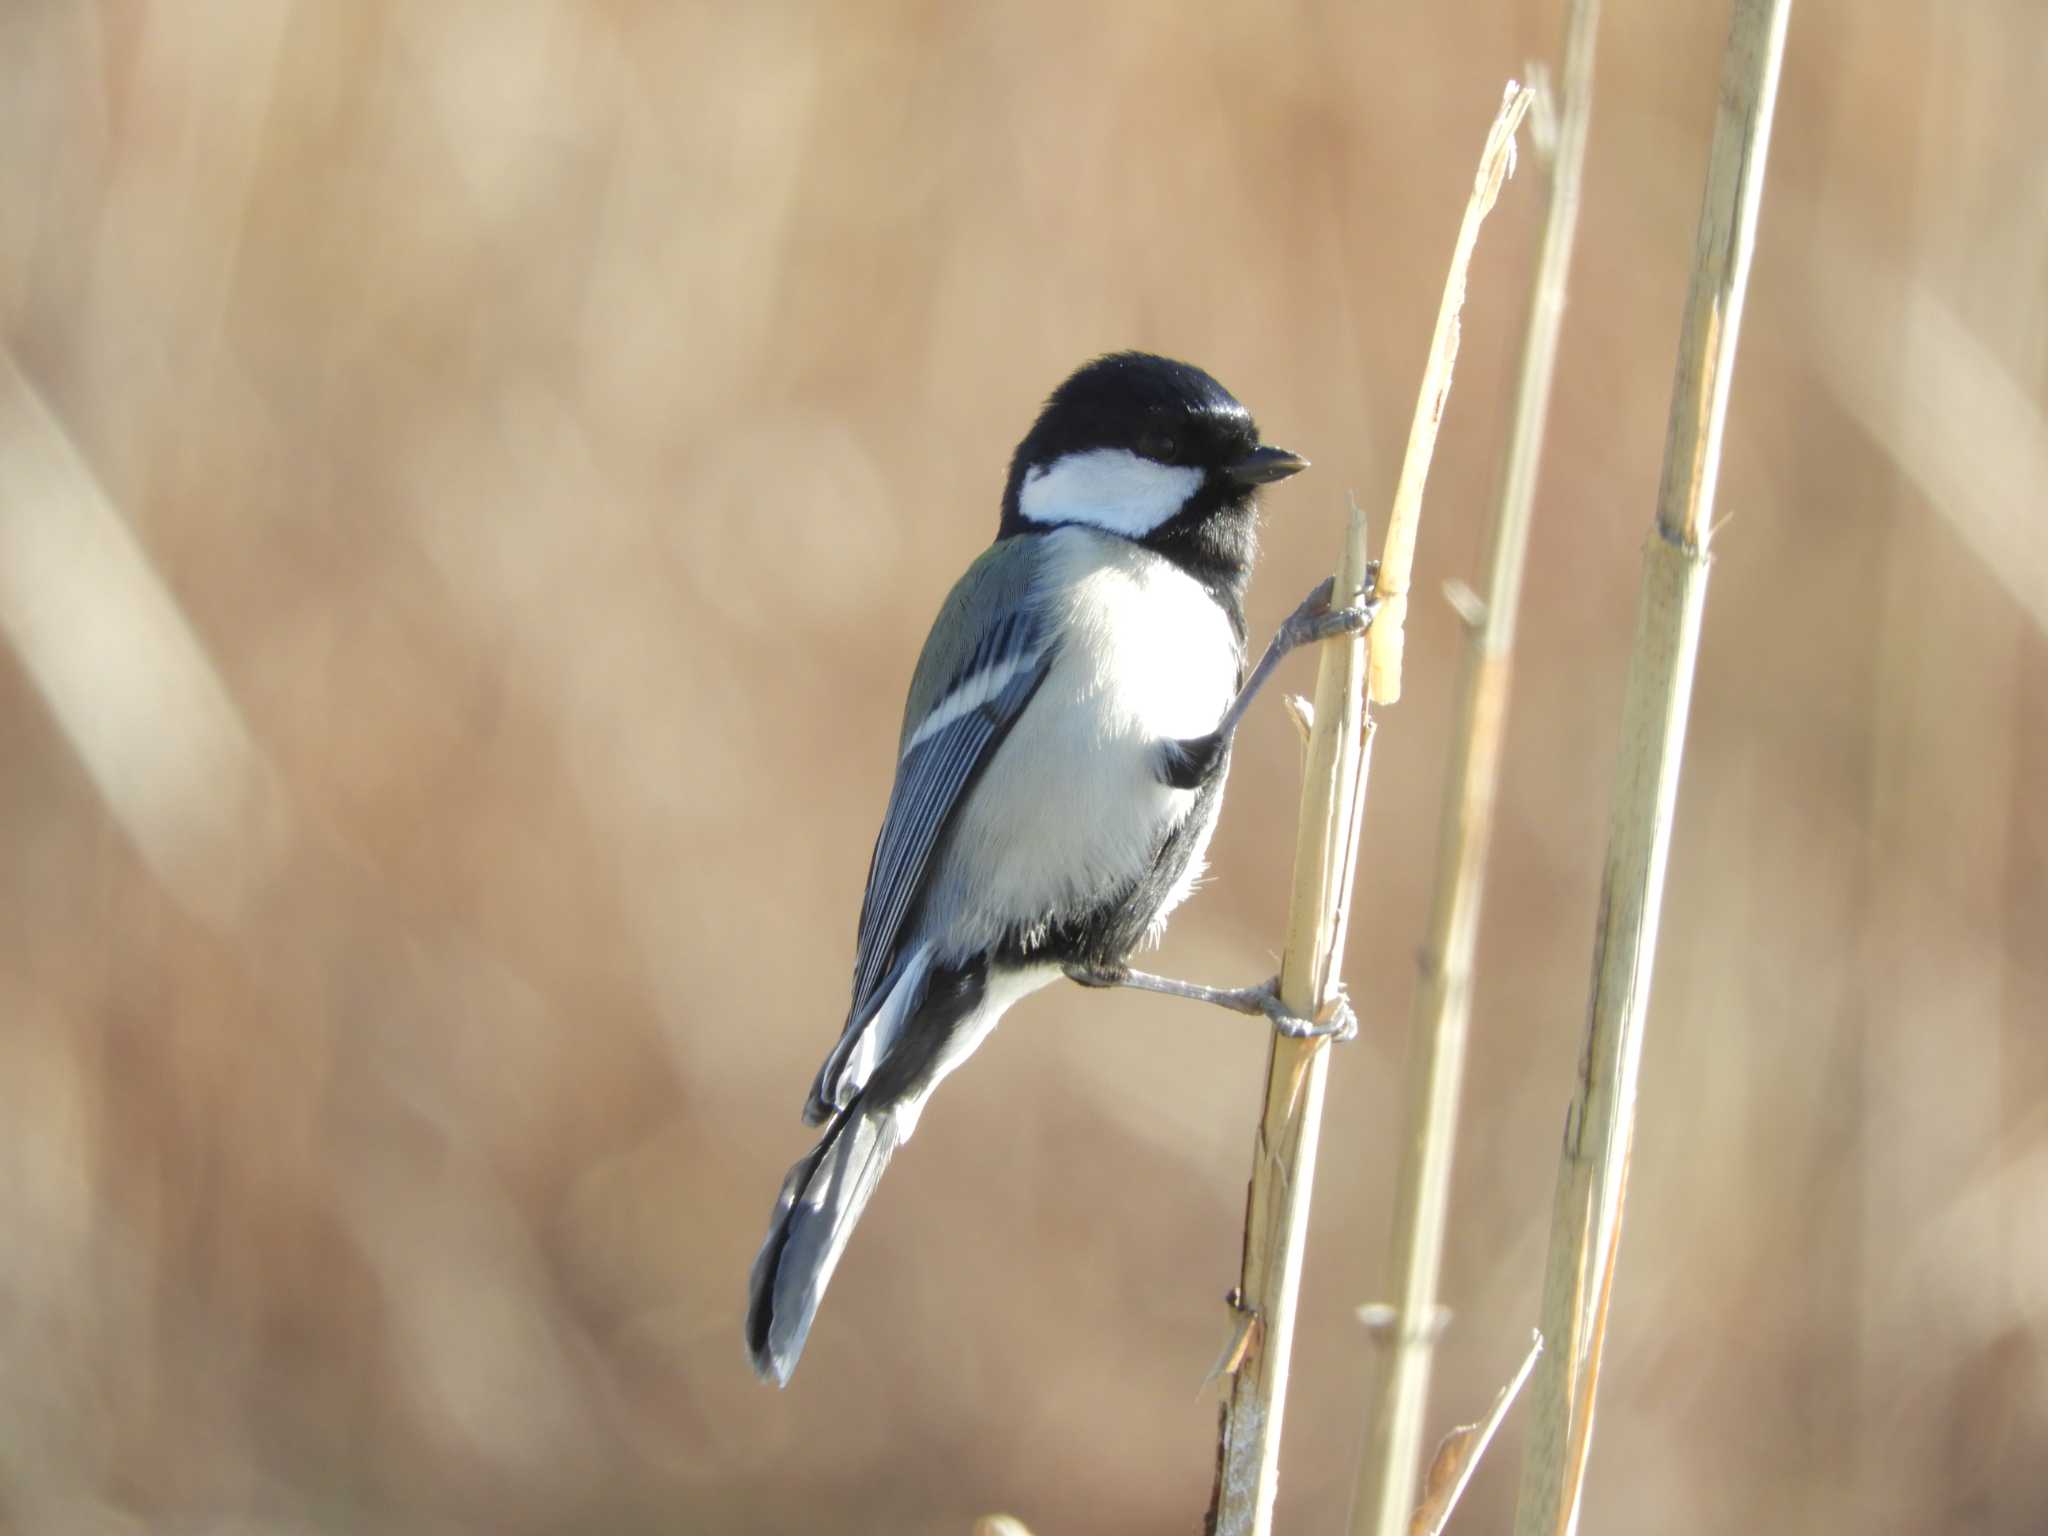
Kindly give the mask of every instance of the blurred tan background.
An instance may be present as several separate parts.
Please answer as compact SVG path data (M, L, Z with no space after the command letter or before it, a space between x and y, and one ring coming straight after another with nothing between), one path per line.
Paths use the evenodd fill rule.
M1556 49L1556 4L667 6L646 1L12 3L0 13L0 1529L12 1532L954 1532L1004 1507L1045 1535L1194 1530L1208 1495L1216 1406L1201 1382L1224 1338L1264 1046L1246 1023L1152 999L1053 991L1030 1001L938 1099L870 1209L788 1393L752 1381L738 1339L743 1287L815 1065L842 1021L855 915L911 660L944 588L991 533L1006 455L1050 386L1091 353L1138 344L1210 367L1315 471L1273 494L1252 622L1262 635L1328 566L1347 490L1385 505L1469 171L1503 79ZM2048 65L2048 13L2034 0L1803 0L1795 10L1736 396L1586 1530L1644 1532L2048 1530L2048 179L2034 126ZM1713 106L1726 6L1609 4L1485 931L1434 1423L1474 1417L1518 1359L1533 1324L1558 1132L1578 1044L1619 697ZM1405 701L1382 721L1349 978L1366 1020L1332 1080L1284 1469L1283 1529L1335 1530L1349 1499L1370 1355L1351 1309L1378 1296L1410 986L1434 839L1457 626L1437 584L1475 574L1540 210L1541 170L1526 157L1483 241L1423 538ZM1207 890L1179 916L1160 968L1231 985L1271 971L1290 857L1296 747L1270 706L1244 735ZM1502 1529L1521 1443L1512 1420L1457 1528Z

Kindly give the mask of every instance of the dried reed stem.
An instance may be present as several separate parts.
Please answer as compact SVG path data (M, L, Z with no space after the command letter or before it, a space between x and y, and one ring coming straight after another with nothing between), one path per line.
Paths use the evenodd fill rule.
M1460 321L1470 261L1480 228L1515 164L1515 135L1534 100L1534 91L1510 81L1485 144L1451 260L1421 389L1394 498L1378 580L1381 610L1369 635L1371 659L1370 698L1381 706L1399 701L1405 618L1422 495L1449 390L1460 337Z
M1248 1195L1242 1272L1235 1303L1251 1324L1232 1372L1222 1426L1211 1529L1225 1536L1270 1532L1294 1320L1328 1061L1328 1040L1290 1038L1274 1032ZM1325 644L1318 676L1299 821L1292 905L1281 973L1281 998L1297 1015L1318 1016L1328 1003L1335 960L1342 947L1369 754L1364 701L1365 645L1358 639ZM1335 576L1337 602L1361 593L1368 561L1364 515L1354 506Z
M1274 1033L1248 1196L1242 1271L1235 1302L1247 1324L1232 1354L1230 1389L1223 1414L1210 1528L1227 1536L1263 1536L1270 1531L1293 1330L1328 1060L1327 1040L1290 1038ZM1298 829L1293 895L1281 972L1281 998L1296 1015L1320 1016L1331 998L1334 966L1343 949L1371 741L1366 705L1367 645L1355 639L1322 647ZM1389 702L1399 694L1400 617L1429 462L1450 383L1467 268L1478 228L1510 169L1514 131L1531 103L1531 92L1511 86L1493 125L1454 253L1387 535L1381 571L1383 599L1392 573L1394 595L1370 630L1375 696ZM1368 557L1363 515L1355 505L1333 583L1337 602L1361 593Z
M1493 814L1516 618L1575 229L1591 97L1598 0L1573 0L1566 28L1562 93L1547 218L1535 274L1515 404L1488 555L1484 605L1467 628L1432 903L1412 1011L1407 1122L1385 1286L1391 1301L1376 1407L1371 1414L1351 1516L1353 1536L1396 1536L1410 1528L1439 1313L1437 1295L1469 1020L1470 983Z
M1655 526L1649 542L1627 693L1595 952L1595 974L1586 1044L1566 1125L1543 1301L1542 1332L1550 1342L1534 1383L1534 1424L1524 1463L1515 1530L1521 1536L1575 1531L1615 1260L1663 881L1706 588L1710 524L1723 427L1760 200L1790 0L1737 0L1721 79L1720 102L1679 357Z

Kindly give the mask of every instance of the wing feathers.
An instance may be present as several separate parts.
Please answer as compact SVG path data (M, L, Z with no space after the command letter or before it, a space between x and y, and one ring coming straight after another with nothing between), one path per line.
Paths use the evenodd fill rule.
M975 639L943 685L926 693L931 701L922 720L906 728L894 789L873 854L860 920L852 1004L843 1035L819 1073L804 1114L817 1124L852 1102L893 1048L904 1022L921 1006L936 956L931 941L917 942L917 910L938 847L981 771L1042 682L1052 659L1036 603L1026 602L1006 612Z
M927 941L904 955L885 980L882 1003L861 1027L845 1031L819 1071L804 1112L805 1122L817 1125L847 1106L868 1082L878 1064L890 1053L906 1022L921 1005L929 984L933 946Z
M933 852L980 766L986 761L1042 681L1050 658L1034 611L1012 613L987 633L937 700L926 721L951 717L931 731L916 726L900 762L891 801L874 851L860 925L853 1005L848 1022L862 1021L880 1002L881 982L894 963L905 920L922 888Z

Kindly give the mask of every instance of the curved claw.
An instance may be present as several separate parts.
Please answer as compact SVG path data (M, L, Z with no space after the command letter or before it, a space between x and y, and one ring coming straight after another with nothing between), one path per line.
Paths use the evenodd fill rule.
M1328 610L1311 618L1308 622L1305 643L1324 640L1361 633L1369 628L1378 610L1378 599L1372 599L1356 607Z
M1369 568L1361 600L1356 606L1331 608L1334 578L1324 578L1282 625L1281 639L1285 650L1329 639L1361 633L1369 627L1379 607L1377 595L1377 565L1377 561Z
M1358 1033L1358 1018L1348 998L1348 992L1341 982L1335 985L1335 995L1325 1010L1326 1017L1319 1020L1304 1017L1289 1010L1279 997L1279 979L1277 975L1259 987L1246 989L1246 994L1281 1034L1298 1039L1328 1038L1334 1043L1344 1043L1355 1039Z

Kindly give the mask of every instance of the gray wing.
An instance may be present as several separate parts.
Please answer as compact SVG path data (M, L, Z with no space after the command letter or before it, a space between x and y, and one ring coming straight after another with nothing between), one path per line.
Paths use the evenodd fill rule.
M919 1001L932 957L929 947L912 943L907 927L926 884L936 849L974 781L1041 684L1052 660L1050 635L1029 590L1032 563L1024 540L1000 543L982 557L955 588L927 646L912 684L892 796L872 856L859 927L852 1002L844 1033L820 1071L805 1114L815 1124L850 1103ZM967 621L976 612L995 616L979 628Z

